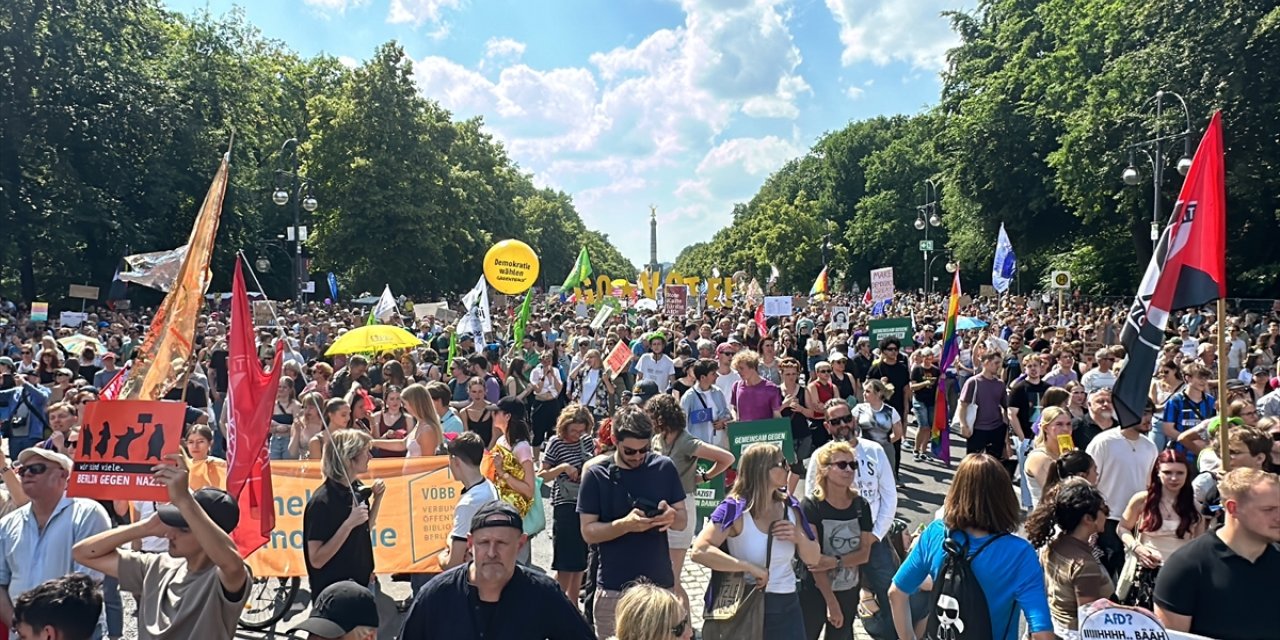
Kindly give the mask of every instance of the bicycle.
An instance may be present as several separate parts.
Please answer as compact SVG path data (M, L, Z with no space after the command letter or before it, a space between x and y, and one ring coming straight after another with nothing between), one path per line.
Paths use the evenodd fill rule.
M256 577L253 581L250 593L239 619L239 626L256 631L268 628L279 622L291 610L299 591L301 579L297 577Z

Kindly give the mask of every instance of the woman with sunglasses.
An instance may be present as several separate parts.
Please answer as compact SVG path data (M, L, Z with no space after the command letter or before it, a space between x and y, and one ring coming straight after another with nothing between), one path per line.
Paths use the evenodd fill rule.
M853 486L857 473L858 465L854 449L846 442L834 442L816 453L817 474L814 494L805 498L801 504L805 516L815 529L822 553L819 562L802 572L800 595L807 640L817 640L821 634L827 640L851 640L859 599L859 568L869 560L871 545L876 541L872 528L871 507Z
M712 514L709 525L703 528L693 547L692 560L715 571L748 573L747 579L764 591L764 608L763 637L773 640L805 640L804 627L795 623L803 616L796 588L796 574L792 560L797 557L807 565L817 565L822 552L815 535L798 502L786 493L790 466L778 445L760 442L743 451L737 478L729 494Z
M1177 364L1171 360L1166 360L1160 364L1150 386L1149 397L1156 407L1156 415L1163 415L1165 404L1169 397L1175 394L1185 386L1180 370Z
M1027 536L1033 547L1040 550L1040 559L1044 569L1047 594L1055 632L1060 637L1070 637L1079 629L1078 608L1100 599L1112 597L1115 589L1110 576L1094 555L1092 540L1105 531L1109 509L1101 492L1083 479L1073 479L1062 483L1046 494L1044 499L1030 514L1025 525Z
M803 406L808 408L809 426L812 451L826 443L829 439L823 424L823 419L825 415L820 409L831 399L838 397L838 390L831 379L833 371L832 365L828 362L823 361L818 363L814 369L814 379L807 384Z
M693 628L687 608L672 592L646 583L642 583L626 589L617 606L616 634L612 640L692 640Z

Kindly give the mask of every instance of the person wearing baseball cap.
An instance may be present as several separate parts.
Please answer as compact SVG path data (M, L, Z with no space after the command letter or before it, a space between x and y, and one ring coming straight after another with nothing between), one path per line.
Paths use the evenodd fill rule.
M208 486L193 493L189 490L189 472L185 457L180 453L166 456L166 460L152 468L155 481L165 486L171 503L160 506L152 516L138 522L100 533L74 545L72 553L76 563L118 579L121 589L132 592L138 604L140 623L138 640L189 639L229 640L235 636L239 617L248 599L253 576L229 534L239 524L240 512L238 504L226 491ZM129 544L148 536L161 536L169 540L167 554L128 551Z
M372 640L376 637L380 621L375 597L370 589L353 581L348 580L335 583L325 588L314 600L310 616L292 630L290 634L308 633L307 640Z
M480 507L472 516L467 544L473 559L435 577L417 592L399 634L399 640L429 640L463 638L501 638L505 640L587 640L596 638L574 603L570 603L556 582L540 570L520 565L517 561L521 548L528 543L520 514L507 502L495 500Z

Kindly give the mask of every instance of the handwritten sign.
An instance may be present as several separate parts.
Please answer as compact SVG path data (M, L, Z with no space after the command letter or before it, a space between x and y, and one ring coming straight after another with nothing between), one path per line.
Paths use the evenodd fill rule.
M78 442L74 451L75 466L68 487L68 496L117 500L168 501L167 489L153 478L152 467L165 461L165 456L178 452L185 419L186 403L170 401L113 400L87 403Z
M627 366L633 354L628 344L624 341L619 341L610 353L605 361L605 364L616 378Z
M881 301L890 300L893 296L894 292L893 267L886 267L871 271L871 288L873 301Z
M1090 611L1080 618L1079 637L1083 639L1132 640L1167 640L1171 637L1160 622L1153 614L1142 609L1115 605L1107 601L1100 601L1081 608L1081 612Z
M764 299L764 311L766 317L790 316L793 311L792 298L789 296L766 296Z

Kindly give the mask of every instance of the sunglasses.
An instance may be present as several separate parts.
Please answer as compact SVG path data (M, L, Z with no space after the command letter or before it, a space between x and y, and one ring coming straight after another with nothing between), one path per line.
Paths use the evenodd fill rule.
M671 628L671 632L673 636L679 637L683 636L686 630L691 624L690 618L686 617L687 618Z
M1280 442L1280 431L1275 431L1277 432L1272 432L1271 434L1273 441Z
M651 446L647 446L637 449L624 446L620 446L624 456L634 456L644 454L648 454L652 448Z
M891 347L887 347L882 351L891 352L896 352L899 350L898 347L889 346Z
M827 423L834 425L839 425L852 423L853 419L851 415L846 415L844 416L831 417L827 419Z
M19 468L18 472L20 476L38 476L44 474L49 468L49 466L43 463L32 463L34 464L25 465Z
M774 462L771 466L771 468L787 469L791 467L787 460L783 459L779 459Z
M833 466L842 470L849 470L851 469L856 470L858 466L856 461L849 461L841 460L831 462L826 466Z
M818 369L815 371L819 374L828 374L832 373L832 369L828 369L824 368L825 369Z

